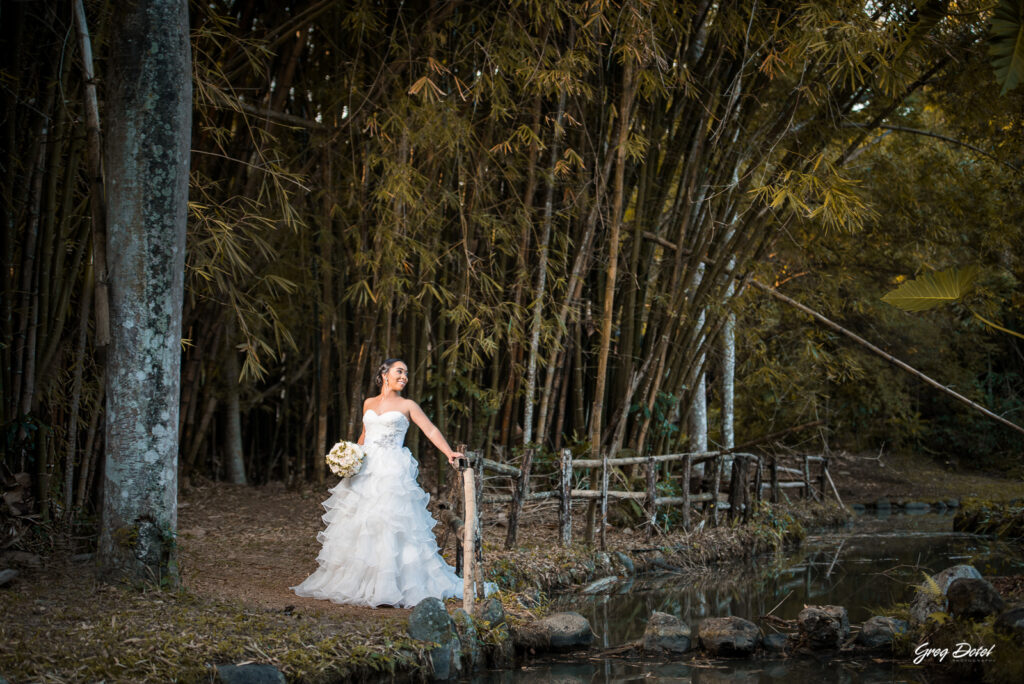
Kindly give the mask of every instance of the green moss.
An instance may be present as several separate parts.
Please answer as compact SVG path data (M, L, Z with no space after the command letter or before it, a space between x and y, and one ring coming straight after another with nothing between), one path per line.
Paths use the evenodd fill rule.
M955 516L953 524L954 530L979 534L991 535L1002 538L1024 538L1024 501L1017 499L1007 502L999 502L986 499L971 498L964 501Z

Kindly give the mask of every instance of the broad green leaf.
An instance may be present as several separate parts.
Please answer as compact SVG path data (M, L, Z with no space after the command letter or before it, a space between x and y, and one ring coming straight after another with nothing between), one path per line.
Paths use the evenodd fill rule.
M913 280L905 282L882 297L883 301L906 311L924 311L943 304L960 300L969 292L978 273L976 265L963 268L953 268L943 271L924 274Z
M997 82L1002 86L1001 95L1018 86L1024 79L1024 0L1001 0L995 10L991 21L989 53Z

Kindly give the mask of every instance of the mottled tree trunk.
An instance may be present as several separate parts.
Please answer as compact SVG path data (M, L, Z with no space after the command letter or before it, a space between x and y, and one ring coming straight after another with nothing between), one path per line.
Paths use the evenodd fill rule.
M115 577L177 581L173 534L176 528L180 344L191 125L191 70L187 0L153 0L125 5L115 13L108 73L106 158L108 210L108 250L111 293L111 343L107 378L105 483L99 547L100 563Z

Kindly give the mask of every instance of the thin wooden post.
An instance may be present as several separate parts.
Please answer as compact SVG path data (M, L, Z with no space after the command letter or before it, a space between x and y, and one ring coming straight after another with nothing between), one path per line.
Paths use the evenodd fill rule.
M647 460L646 468L648 503L648 509L649 523L647 527L646 535L649 540L652 537L656 523L657 513L657 506L656 499L657 495L656 488L656 466L652 455Z
M771 467L771 503L775 504L779 503L780 499L779 474L778 469L777 459L774 455L771 460L770 469Z
M756 457L757 465L755 476L754 501L759 503L762 499L763 471L763 463L761 457Z
M609 454L606 450L602 455L601 491L600 510L601 508L600 525L600 548L603 552L606 548L607 507L608 499L609 466L608 463Z
M729 510L726 516L730 522L734 520L739 511L741 501L739 468L741 468L742 455L734 455L731 468L728 494Z
M566 448L561 450L561 470L559 519L560 533L559 537L561 546L566 547L571 545L572 525L571 497L572 485L572 453L571 449Z
M823 457L819 479L819 490L821 497L821 501L824 502L827 489L828 463L828 459Z
M744 463L742 471L742 481L740 490L743 513L742 519L744 523L749 523L752 513L752 509L750 493L749 471L753 456L745 453L743 456Z
M714 526L719 526L719 515L718 496L721 483L722 455L715 455L711 462L714 472L711 503L712 507L712 521Z
M691 454L685 454L683 461L683 470L681 479L683 498L683 509L682 513L683 527L685 531L690 531L690 509L691 505L690 500Z
M810 464L810 459L809 455L805 454L804 459L803 477L804 481L804 498L809 500L813 498L813 495L811 487Z
M520 469L520 475L516 481L513 494L513 499L510 505L508 520L508 529L504 548L509 551L516 543L518 521L520 516L528 488L528 484L533 456L533 448L526 448L524 454Z
M465 514L463 532L463 554L465 569L463 576L463 609L471 616L475 597L474 584L475 575L474 568L476 564L475 551L475 534L477 510L477 499L473 468L468 466L467 462L464 458L460 464L462 471L464 490ZM465 445L460 445L459 451L464 453Z

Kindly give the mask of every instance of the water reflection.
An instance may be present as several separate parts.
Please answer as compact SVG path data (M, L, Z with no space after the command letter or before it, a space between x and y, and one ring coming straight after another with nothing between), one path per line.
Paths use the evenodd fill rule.
M648 616L655 610L676 615L693 626L705 617L733 615L753 620L768 613L782 619L794 619L805 604L831 604L847 606L851 622L862 622L889 605L910 600L915 586L922 581L924 573L932 574L957 563L973 563L985 576L1024 572L1024 561L1017 546L952 531L952 515L933 514L922 516L891 515L886 518L864 517L844 531L810 535L798 551L788 554L760 556L745 566L724 568L696 575L667 574L617 586L615 594L583 597L571 596L555 602L558 610L576 610L589 618L601 646L608 647L641 638Z
M524 682L540 682L561 684L590 683L614 684L636 682L667 684L722 684L735 682L765 684L777 682L810 682L826 684L880 684L894 682L927 682L918 672L891 663L819 662L811 660L788 660L749 662L655 663L606 659L588 663L560 662L537 663L515 671L490 672L470 680L475 684L518 684Z
M758 557L744 566L722 568L700 574L668 574L620 583L603 596L568 596L554 602L556 610L575 610L588 617L597 637L596 646L609 648L641 638L649 615L655 610L677 615L694 628L705 617L735 615L756 621L768 613L783 619L794 619L805 604L834 604L848 607L851 623L861 622L895 603L908 602L923 576L959 563L970 563L986 575L1016 574L1024 572L1024 557L1019 546L952 531L952 514L906 515L895 513L883 516L863 515L845 530L810 535L797 552ZM536 681L559 682L789 682L820 682L865 683L918 681L916 672L900 663L878 663L868 658L859 661L793 660L726 662L696 661L661 663L595 658L581 661L544 661L516 671L490 672L471 680L482 684Z

